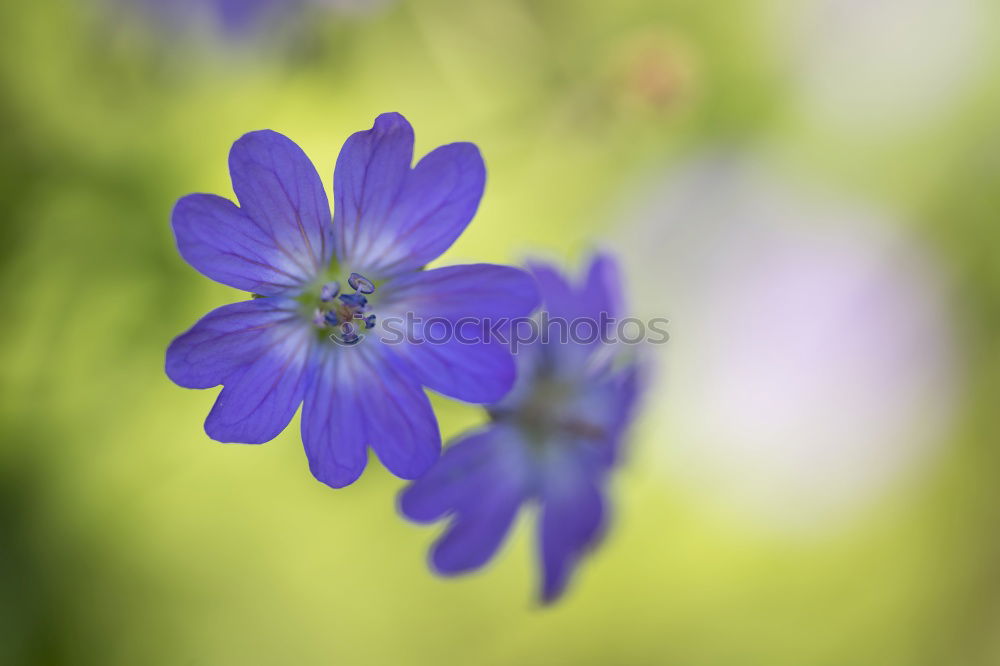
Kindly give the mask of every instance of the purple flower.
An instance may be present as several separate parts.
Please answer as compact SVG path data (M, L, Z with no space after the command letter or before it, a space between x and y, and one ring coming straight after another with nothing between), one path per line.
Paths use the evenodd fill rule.
M247 133L234 144L228 161L238 204L211 194L191 194L177 201L172 222L181 256L197 270L218 282L253 293L255 298L217 308L172 342L166 354L166 372L175 383L191 389L224 385L204 425L209 437L224 442L263 443L280 434L302 402L301 433L312 473L331 487L344 487L360 477L370 444L390 472L407 479L419 477L440 455L440 435L424 386L454 398L472 402L495 402L511 388L517 371L509 351L498 343L422 344L418 327L401 344L390 344L377 318L409 314L426 319L523 317L534 309L539 295L529 274L510 267L480 264L421 270L454 242L474 215L484 188L485 168L477 148L468 142L437 147L412 168L413 130L400 114L379 115L372 129L352 134L338 156L334 179L335 215L332 222L327 197L317 172L301 149L286 137L269 130Z
M671 345L669 360L670 383L685 389L675 392L668 386L650 395L650 436L671 440L671 446L658 448L649 462L668 484L685 487L695 501L706 503L762 529L795 532L836 531L902 488L950 441L961 393L961 346L948 296L953 289L934 249L923 245L913 223L859 201L825 195L778 171L760 156L729 151L702 155L681 168L672 167L625 218L617 238L638 271L636 285L643 303L683 322L684 336Z
M131 0L163 28L177 30L205 27L217 30L227 37L236 38L260 37L270 32L284 28L294 18L308 18L311 9L332 11L344 14L358 13L376 9L389 0Z
M488 408L491 421L486 427L460 437L429 472L406 489L400 496L400 509L407 518L424 524L450 517L450 526L431 551L431 566L443 575L454 575L479 568L489 561L503 540L519 508L532 500L540 504L539 536L542 577L541 599L550 603L562 593L577 562L600 539L605 517L605 487L639 394L639 366L613 345L560 342L554 338L539 340L518 352L518 381L509 395ZM609 257L594 258L583 283L573 286L554 268L540 264L532 266L548 314L569 321L585 318L597 324L602 312L613 318L619 314L621 297L616 265Z
M273 27L281 23L286 17L302 10L304 0L195 0L137 0L138 5L163 26L173 29L196 26L205 23L233 37L255 34L267 26Z

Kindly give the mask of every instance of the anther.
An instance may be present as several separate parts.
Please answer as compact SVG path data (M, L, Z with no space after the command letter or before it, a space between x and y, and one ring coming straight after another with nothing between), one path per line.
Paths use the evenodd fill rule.
M338 282L334 281L325 284L322 286L320 294L320 300L324 302L328 302L336 298L340 291L340 286Z
M345 322L340 325L341 337L344 342L349 343L355 342L359 339L357 326L350 322Z
M373 283L363 276L353 271L349 277L348 282L349 285L358 292L365 294L369 294L374 293L375 287Z
M340 300L349 306L353 307L362 308L367 305L367 298L358 292L353 294L342 294L339 296Z

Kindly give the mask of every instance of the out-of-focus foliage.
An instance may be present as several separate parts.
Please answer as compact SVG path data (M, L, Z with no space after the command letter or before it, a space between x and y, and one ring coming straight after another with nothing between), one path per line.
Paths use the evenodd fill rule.
M996 397L1000 391L1000 237L997 222L1000 169L998 9L987 1L748 0L723 4L680 0L454 2L418 0L358 9L313 2L300 14L258 34L233 37L206 26L170 27L126 0L39 0L0 4L0 271L5 289L0 343L0 664L550 664L837 665L993 664L1000 661L1000 457ZM474 140L485 154L490 177L480 214L442 261L518 261L532 252L571 261L602 242L624 248L636 311L669 318L678 352L698 346L684 335L700 328L677 317L657 293L689 294L683 276L660 270L654 243L684 243L685 234L654 236L641 206L704 153L754 155L793 188L818 190L888 213L886 223L931 258L944 295L952 380L940 387L953 412L922 458L845 516L793 531L748 517L723 491L696 482L671 451L690 447L695 433L655 417L683 386L662 375L615 488L615 519L605 543L583 567L565 599L552 609L531 605L535 558L523 522L492 567L459 580L438 580L424 566L431 532L399 520L393 503L401 483L377 467L351 488L333 492L310 477L295 427L263 447L210 442L200 426L215 393L180 390L162 374L163 350L199 314L240 296L197 275L176 255L167 220L175 198L191 191L228 192L227 148L244 131L269 127L291 136L315 160L328 184L344 138L390 109L404 112L417 129L417 153L452 140ZM485 418L478 409L434 398L446 434L457 433ZM629 254L624 238L649 239L642 251ZM701 195L705 207L721 194L708 187ZM831 405L829 422L847 417Z

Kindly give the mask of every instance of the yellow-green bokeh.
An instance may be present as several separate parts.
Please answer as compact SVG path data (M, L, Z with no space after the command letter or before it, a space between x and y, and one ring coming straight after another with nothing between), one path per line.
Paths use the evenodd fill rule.
M115 2L39 0L0 7L0 268L3 280L0 374L0 664L347 664L670 664L700 666L896 666L1000 663L1000 425L996 410L1000 381L1000 97L996 40L985 40L953 101L916 125L869 131L820 119L794 93L796 61L780 40L795 37L795 1L402 1L368 13L344 14L313 7L303 24L235 44L158 27ZM246 131L271 127L294 139L315 162L328 187L342 140L384 111L402 111L416 128L417 154L457 139L476 142L490 174L481 209L468 231L438 263L517 262L535 253L572 262L621 232L623 203L653 173L714 149L760 150L792 172L899 213L949 274L961 381L958 411L933 460L852 519L804 536L759 529L671 483L655 461L679 434L649 417L670 394L660 390L633 432L632 453L613 486L615 518L606 541L585 564L562 603L537 607L533 523L526 514L494 563L474 575L444 581L427 570L426 551L438 529L413 526L396 516L395 495L402 484L373 460L359 483L335 492L310 477L294 420L287 432L262 447L215 443L201 429L216 392L174 387L161 370L166 344L207 310L243 296L199 276L175 252L168 217L175 198L192 191L229 193L226 151ZM443 432L452 435L483 420L478 409L435 397ZM979 14L995 36L998 8L984 1Z

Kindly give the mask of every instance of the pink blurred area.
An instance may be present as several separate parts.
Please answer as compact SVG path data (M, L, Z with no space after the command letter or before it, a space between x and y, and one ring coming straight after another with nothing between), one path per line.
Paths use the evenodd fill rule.
M671 173L633 216L625 251L645 300L671 319L671 340L664 354L664 380L651 405L661 445L654 454L662 464L666 482L685 481L700 500L725 507L764 525L792 529L833 527L883 496L919 470L945 442L957 395L955 334L948 309L946 276L916 232L892 217L860 205L814 194L749 159L713 156Z

